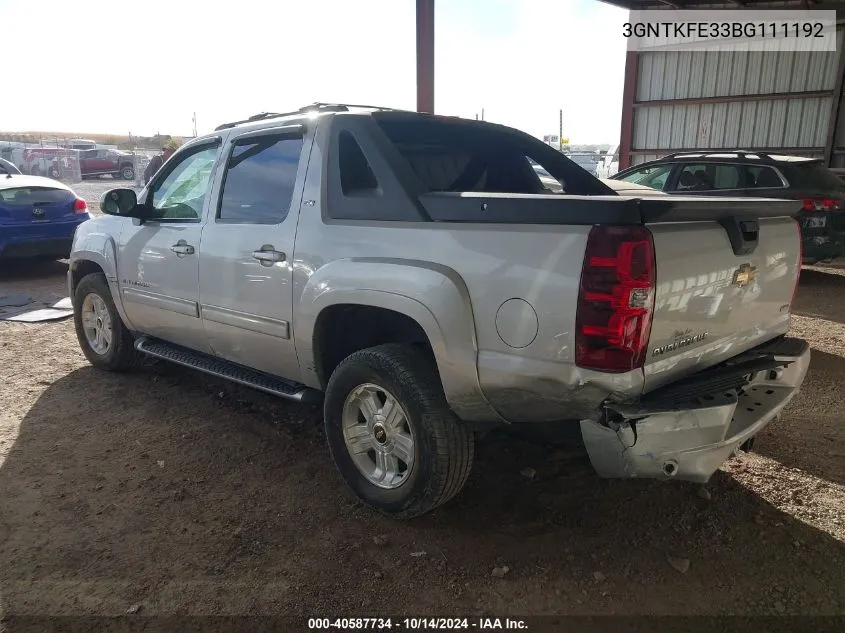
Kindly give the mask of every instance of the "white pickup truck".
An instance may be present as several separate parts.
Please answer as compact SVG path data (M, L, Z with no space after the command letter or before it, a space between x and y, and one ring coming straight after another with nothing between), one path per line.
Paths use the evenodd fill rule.
M112 189L101 200L103 216L84 223L75 234L68 279L80 345L93 366L123 371L145 356L174 362L295 400L323 401L327 442L340 473L360 499L397 518L419 515L456 496L470 473L476 431L498 426L552 423L579 431L596 471L604 477L656 477L704 482L738 448L753 438L795 395L809 366L809 346L786 336L800 266L799 203L788 201L619 194L540 141L516 130L488 123L362 106L316 104L288 114L259 114L187 143L167 161L140 195L129 189ZM546 188L534 168L538 164L558 185Z

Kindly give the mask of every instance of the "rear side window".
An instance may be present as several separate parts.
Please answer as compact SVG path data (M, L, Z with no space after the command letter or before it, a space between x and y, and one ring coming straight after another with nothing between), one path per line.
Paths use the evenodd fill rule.
M358 194L372 194L377 192L379 187L376 177L360 146L349 131L341 131L338 140L338 148L340 171L340 178L342 191L345 196L352 196Z
M223 222L251 224L278 224L286 218L290 209L303 142L302 138L295 138L274 136L251 138L235 144L227 165L223 183L218 219Z
M7 206L25 206L53 204L66 202L72 199L73 195L68 190L43 187L20 187L0 190L0 201Z
M426 190L432 192L466 192L536 194L548 194L536 170L537 164L565 188L565 193L579 195L613 195L612 191L595 178L558 152L541 141L506 128L437 118L392 118L388 115L373 115L379 125L407 162Z
M841 192L845 191L845 183L833 172L820 163L807 161L807 163L796 163L789 166L789 178L791 186L820 193L826 193Z
M750 188L780 188L784 187L783 181L774 169L770 167L752 166L745 166L748 182L747 186Z
M677 188L680 191L696 191L740 189L744 187L744 182L742 176L742 166L733 164L684 164L680 172Z

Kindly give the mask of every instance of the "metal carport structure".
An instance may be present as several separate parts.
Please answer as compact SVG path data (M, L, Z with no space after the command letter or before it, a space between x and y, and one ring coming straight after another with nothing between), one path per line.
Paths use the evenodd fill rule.
M845 118L843 114L843 78L845 74L845 53L843 47L845 0L788 0L600 0L609 4L632 10L705 9L733 10L742 9L808 9L837 11L837 52L781 52L649 51L627 52L620 137L620 169L668 154L691 149L713 150L738 148L821 157L830 167L845 167Z
M821 157L829 167L845 167L845 96L842 91L845 74L845 0L599 0L628 10L687 9L812 9L837 11L837 50L833 52L777 52L651 51L627 52L620 135L620 168L676 152L694 149L708 150L737 149L797 154ZM417 86L417 110L434 113L434 0L416 0Z

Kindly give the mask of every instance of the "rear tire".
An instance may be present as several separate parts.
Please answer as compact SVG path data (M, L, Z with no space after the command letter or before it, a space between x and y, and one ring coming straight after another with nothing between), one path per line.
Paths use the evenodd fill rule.
M119 175L125 180L133 180L135 177L134 167L131 165L124 165L121 170Z
M82 278L75 291L73 303L75 329L80 346L88 361L97 368L115 372L123 371L139 365L140 355L134 348L134 338L123 323L114 303L105 275L101 273L92 273Z
M360 499L383 513L401 519L419 516L448 501L460 492L470 473L474 450L474 435L450 410L446 402L435 363L427 354L410 346L397 344L387 344L356 352L345 359L334 371L327 387L324 405L325 430L332 456L342 477Z

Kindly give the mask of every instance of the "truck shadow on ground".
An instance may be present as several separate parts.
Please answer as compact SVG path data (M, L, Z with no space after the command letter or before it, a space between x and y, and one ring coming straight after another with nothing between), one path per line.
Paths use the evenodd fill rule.
M798 290L792 310L794 314L806 317L823 319L839 323L845 323L845 305L841 300L841 291L845 289L845 275L818 269L802 269Z
M319 410L286 403L172 367L154 367L129 375L104 374L84 366L49 384L26 415L0 472L0 598L7 613L123 614L132 605L141 605L145 614L279 613L283 614L464 613L838 613L845 609L845 546L833 537L782 512L723 472L714 479L710 502L696 496L694 487L676 483L605 481L593 476L578 451L555 451L535 443L494 436L479 446L476 469L462 496L432 514L404 524L379 516L352 498L336 474L319 428ZM666 556L681 560L690 570L677 572ZM492 569L509 567L503 579L491 577Z
M837 484L845 485L845 429L842 410L842 387L845 382L845 358L813 349L809 372L800 392L784 411L780 419L770 425L760 436L755 444L755 450L789 467L796 468Z
M0 267L0 282L8 282L23 281L57 277L65 280L68 268L67 261L55 260L31 259L22 259L4 261Z

